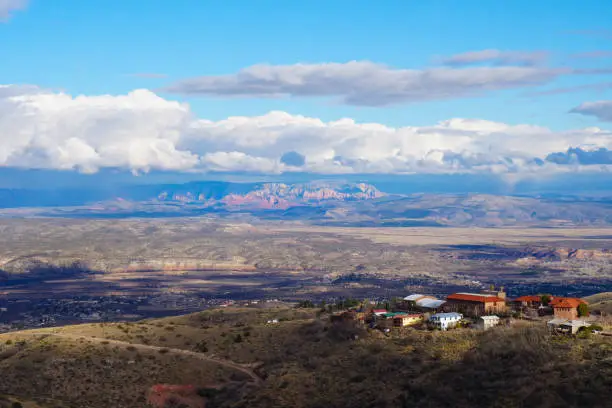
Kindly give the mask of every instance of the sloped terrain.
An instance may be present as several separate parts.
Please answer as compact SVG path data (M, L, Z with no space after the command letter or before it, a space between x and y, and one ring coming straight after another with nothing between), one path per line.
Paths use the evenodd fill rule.
M606 293L601 293L591 296L585 298L589 304L590 310L598 312L602 312L609 315L612 315L612 292L604 292Z
M407 328L395 330L387 336L349 323L331 324L315 309L234 309L230 308L129 324L93 324L0 335L2 354L0 369L8 380L0 385L0 392L51 397L81 407L145 407L148 388L157 383L192 384L205 391L208 407L399 407L556 407L611 406L608 398L612 383L612 341L600 335L584 338L550 337L541 324L519 323L512 327L500 327L484 333L467 329L444 332L421 331ZM280 323L268 323L273 317ZM203 358L191 357L193 352Z

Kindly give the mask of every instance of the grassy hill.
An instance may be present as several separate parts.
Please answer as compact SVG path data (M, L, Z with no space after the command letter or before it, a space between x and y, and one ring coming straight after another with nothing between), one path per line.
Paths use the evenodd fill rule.
M91 324L0 335L0 369L4 381L0 382L0 393L28 397L45 396L74 407L145 407L148 389L155 384L193 384L208 398L207 407L522 407L546 407L611 406L607 397L612 386L612 340L601 336L579 339L549 336L540 323L522 323L485 332L463 329L446 332L432 332L406 328L393 331L388 336L350 323L331 324L314 309L238 309L229 308L212 310L185 316L118 324ZM270 319L279 319L279 324L267 324Z
M605 292L594 295L585 298L589 303L590 310L600 312L604 312L608 314L612 314L612 292Z

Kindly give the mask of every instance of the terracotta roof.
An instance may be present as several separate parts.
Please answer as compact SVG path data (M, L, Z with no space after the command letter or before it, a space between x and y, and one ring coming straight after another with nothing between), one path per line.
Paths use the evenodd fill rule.
M447 300L456 300L476 302L486 303L495 302L505 302L505 300L496 296L484 295L479 294L461 293L455 293L447 296Z
M541 296L535 295L525 295L527 296L522 296L515 299L516 302L541 302Z
M385 309L373 309L372 312L375 313L387 313L387 310Z
M554 298L550 303L553 308L574 308L578 307L581 303L587 304L587 302L581 299L577 298L570 298L561 297L557 298Z

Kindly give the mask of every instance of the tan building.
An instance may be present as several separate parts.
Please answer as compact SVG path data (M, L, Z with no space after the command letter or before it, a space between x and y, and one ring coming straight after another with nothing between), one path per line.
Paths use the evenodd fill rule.
M502 314L506 313L508 309L504 298L499 297L486 294L466 293L456 293L448 296L444 305L444 309L448 312L454 312L461 313L467 316L480 316L494 314Z
M577 298L556 297L550 302L550 306L553 308L555 318L558 319L576 320L579 316L578 311L578 307L582 304L588 305L588 303L581 299Z
M505 300L506 298L506 294L503 286L498 289L496 289L493 285L487 290L483 290L479 293L486 295L498 297Z
M408 326L419 323L423 320L423 314L401 314L393 317L393 327L403 327Z

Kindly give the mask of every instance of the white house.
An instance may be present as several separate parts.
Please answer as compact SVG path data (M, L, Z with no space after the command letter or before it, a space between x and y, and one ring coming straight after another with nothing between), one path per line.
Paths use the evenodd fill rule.
M547 322L548 329L552 332L560 332L564 333L575 334L583 327L587 327L590 325L586 321L580 320L569 320L560 318L556 318Z
M444 330L455 327L458 323L460 321L463 319L463 315L459 313L452 312L450 313L438 313L430 316L429 321L430 324L439 329Z
M486 330L498 325L500 321L499 317L494 315L490 315L488 316L480 316L476 322L476 326L477 328L482 330Z

